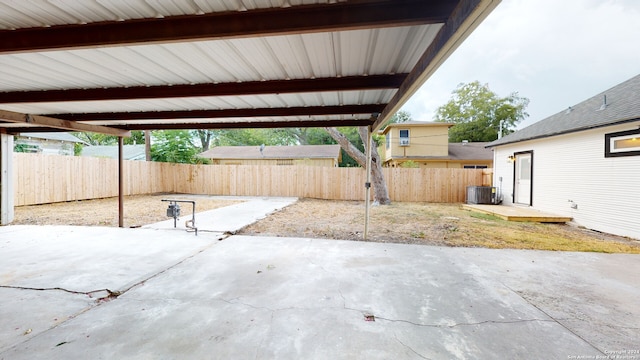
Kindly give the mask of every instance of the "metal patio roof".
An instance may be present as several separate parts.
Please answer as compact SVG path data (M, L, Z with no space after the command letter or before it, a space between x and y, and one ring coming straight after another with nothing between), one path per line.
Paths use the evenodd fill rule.
M34 0L26 1L0 0L0 131L15 133L63 130L92 131L125 135L128 130L159 129L205 129L266 127L379 126L398 110L497 4L500 0Z

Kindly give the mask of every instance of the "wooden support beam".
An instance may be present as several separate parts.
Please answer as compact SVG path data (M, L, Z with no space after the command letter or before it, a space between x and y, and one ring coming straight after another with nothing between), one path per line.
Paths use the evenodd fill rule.
M5 122L22 123L44 127L74 131L82 131L99 133L117 136L130 137L130 131L103 126L79 123L74 121L55 118L51 117L36 115L25 114L4 110L0 110L0 120Z
M397 89L402 83L408 74L391 74L387 75L349 76L334 78L301 79L239 82L225 83L182 84L167 86L144 86L80 89L0 92L0 103L27 103L73 101L91 101L137 99L173 98L192 97L229 96L296 93L303 92Z
M373 132L378 131L401 107L426 81L498 4L501 0L462 0L454 10L445 24L440 30L429 47L425 51L394 96L381 113L373 126Z
M352 119L328 119L312 120L308 119L304 120L290 120L286 119L280 120L268 120L250 119L242 121L213 121L209 120L184 122L151 121L142 123L109 125L115 128L131 131L132 130L172 130L183 129L187 130L204 129L242 129L265 128L304 128L317 127L370 126L374 121L370 119L354 118ZM50 129L43 127L13 127L5 129L11 134L23 133L56 131L56 129Z
M236 121L217 122L163 123L154 122L147 124L134 124L114 125L114 127L129 130L169 130L186 129L190 130L195 129L235 129L274 128L298 128L321 127L366 126L372 125L373 121L369 119L349 119L345 120L301 120L263 121L255 120L234 122Z
M316 116L339 115L368 114L376 113L382 111L385 105L375 104L365 104L362 105L308 106L301 107L269 108L216 109L208 110L187 110L128 112L106 113L83 113L51 114L52 117L68 120L79 121L106 121L129 120L149 120L172 119L200 119L233 118L275 117L298 116Z
M0 30L0 53L12 53L39 50L65 49L185 41L222 39L350 30L369 28L393 27L423 24L443 23L447 20L457 1L453 0L361 0L357 1L340 1L336 3L291 6L286 8L278 7L245 11L234 11L203 14L102 22L9 30Z

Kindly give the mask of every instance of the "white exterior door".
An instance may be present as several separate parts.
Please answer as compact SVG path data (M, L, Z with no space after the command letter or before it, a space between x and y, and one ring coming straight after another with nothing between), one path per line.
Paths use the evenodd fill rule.
M531 153L524 153L515 155L515 186L514 203L531 205L532 166Z

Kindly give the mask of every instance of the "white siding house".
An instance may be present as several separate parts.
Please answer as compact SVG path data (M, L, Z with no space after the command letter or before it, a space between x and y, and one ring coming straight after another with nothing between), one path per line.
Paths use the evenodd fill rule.
M640 239L640 75L575 106L489 144L494 150L494 183L502 189L505 205L531 206L536 209L571 217L578 225L603 232Z
M45 132L43 133L22 133L17 136L14 141L15 146L14 151L20 152L48 154L74 156L74 145L77 143L86 145L86 143L78 138L66 132Z

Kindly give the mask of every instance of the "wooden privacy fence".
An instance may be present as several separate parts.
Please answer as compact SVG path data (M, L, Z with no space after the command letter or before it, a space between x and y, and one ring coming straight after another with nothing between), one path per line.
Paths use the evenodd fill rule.
M342 168L307 166L206 165L194 165L136 161L124 161L124 195L150 194L163 192L220 195L255 196L287 196L339 200L363 200L366 174L363 168ZM109 197L118 196L118 167L116 159L14 153L15 206ZM466 185L491 185L491 169L451 169L383 168L391 201L435 202L456 203L465 201Z

